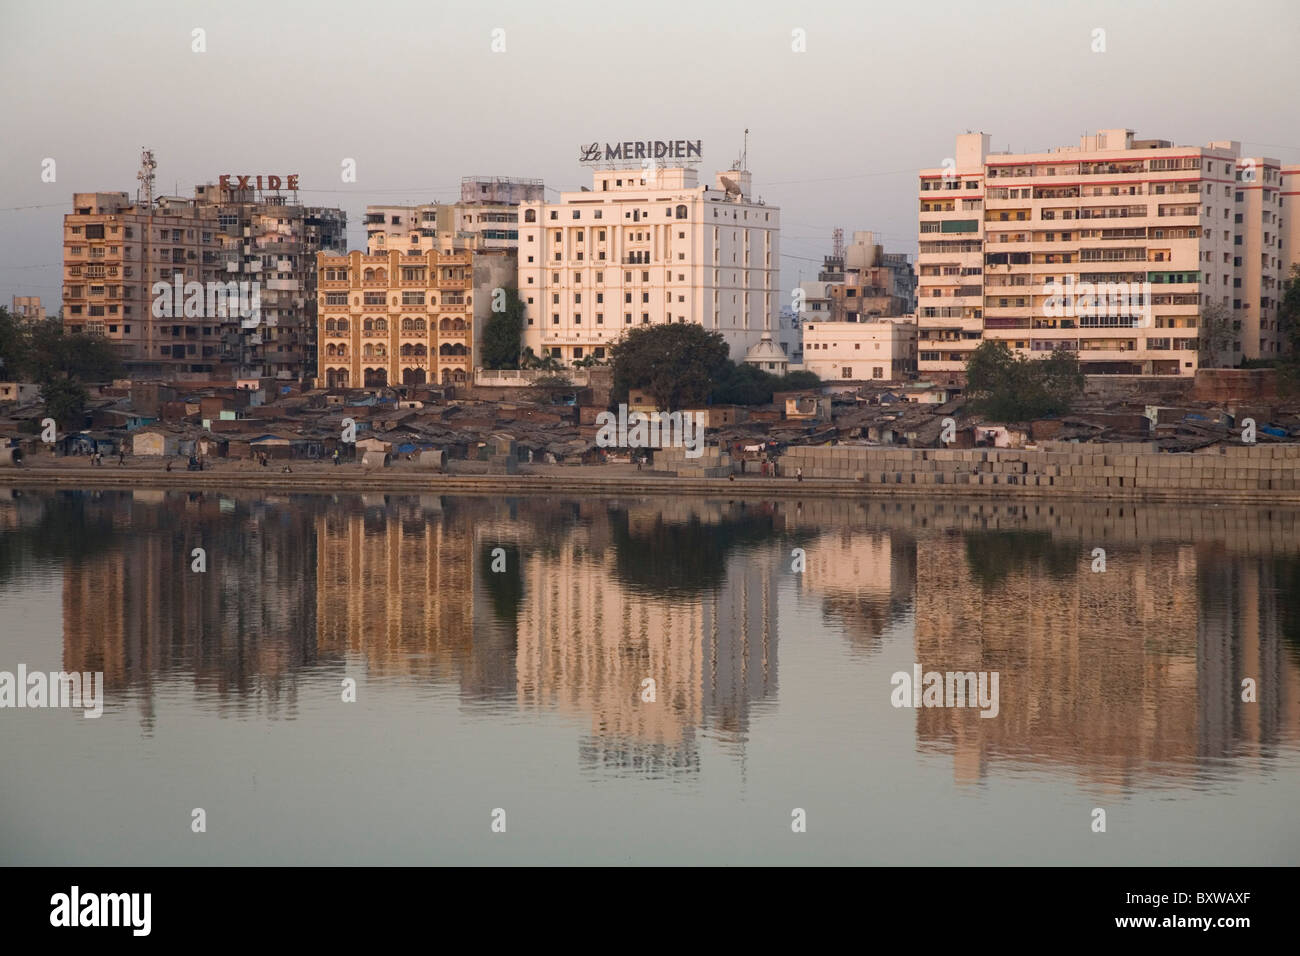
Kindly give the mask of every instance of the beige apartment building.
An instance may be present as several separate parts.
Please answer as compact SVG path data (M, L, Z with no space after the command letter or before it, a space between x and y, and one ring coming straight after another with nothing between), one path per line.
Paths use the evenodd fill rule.
M751 173L737 168L717 174L713 185L701 185L693 166L628 168L624 159L619 168L594 168L592 188L562 193L557 202L527 201L520 204L518 288L526 306L523 345L538 355L549 355L567 364L591 357L607 359L609 348L629 329L656 324L691 322L723 335L734 361L741 361L765 333L777 329L780 211L751 196Z
M300 206L283 194L207 185L196 186L194 198L161 197L152 205L131 201L125 192L74 194L73 211L64 221L64 328L106 338L132 377L171 380L227 380L263 377L296 381L312 374L316 351L315 258L318 251L344 248L346 219L342 210ZM202 309L166 308L166 315L153 315L157 283L200 283L204 288ZM232 308L213 309L207 293L213 287L230 288L231 283L257 288L255 314L245 318Z
M329 388L381 387L390 385L453 384L468 382L473 344L473 255L469 252L444 252L431 248L416 254L394 250L372 255L355 250L341 256L317 254L319 292L318 383Z
M74 193L72 213L64 217L63 325L66 330L105 337L132 377L171 379L210 378L234 359L223 342L222 319L179 316L156 320L152 314L152 285L158 281L173 282L176 276L202 283L217 280L221 262L221 242L214 214L192 201L165 197L152 207L131 202L126 192Z
M16 319L24 323L34 324L44 322L48 316L39 296L20 296L14 295L12 299L11 315Z
M1122 128L1082 137L1080 145L1027 154L991 153L987 133L958 135L954 157L943 167L921 171L918 310L920 375L942 381L961 380L968 357L984 338L1002 339L1017 353L1042 356L1059 346L1075 351L1088 374L1191 375L1197 369L1202 316L1222 310L1234 339L1224 364L1279 354L1278 304L1284 267L1281 167L1275 159L1244 157L1239 142L1215 142L1203 147L1182 147L1163 140L1141 140Z
M336 208L303 206L295 201L296 191L259 190L221 183L196 186L194 199L215 214L221 242L219 281L258 283L258 306L255 318L226 323L226 343L238 378L270 378L280 380L305 380L316 375L317 334L316 257L319 252L338 255L346 251L346 213Z
M543 180L497 177L464 177L461 183L461 200L456 203L429 203L414 205L367 205L365 220L368 246L373 253L397 248L402 251L421 248L422 243L432 239L435 247L444 251L471 250L512 250L518 247L519 204L526 201L540 201L545 197Z

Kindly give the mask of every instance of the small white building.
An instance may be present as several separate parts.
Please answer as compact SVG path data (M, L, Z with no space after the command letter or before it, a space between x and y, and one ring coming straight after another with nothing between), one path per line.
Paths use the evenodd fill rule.
M803 326L803 370L814 372L824 381L903 381L915 375L917 359L917 326L913 317L867 322L828 322L806 321Z

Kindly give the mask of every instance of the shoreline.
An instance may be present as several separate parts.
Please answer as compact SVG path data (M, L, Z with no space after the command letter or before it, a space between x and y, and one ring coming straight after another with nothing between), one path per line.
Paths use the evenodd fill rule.
M980 498L1171 503L1284 505L1300 503L1300 490L1143 488L1073 488L1012 484L878 484L843 478L767 478L739 475L734 481L724 478L680 478L667 473L596 474L608 466L558 466L544 474L440 474L393 468L363 470L356 465L298 470L292 473L219 467L201 472L176 471L107 464L100 467L0 468L0 488L47 490L68 489L216 491L256 490L283 493L379 492L401 494L624 496L628 495L766 498L770 496L900 498Z

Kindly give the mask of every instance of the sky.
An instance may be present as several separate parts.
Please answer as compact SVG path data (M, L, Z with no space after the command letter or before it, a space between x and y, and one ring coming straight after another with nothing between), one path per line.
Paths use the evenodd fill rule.
M542 178L550 197L591 183L577 156L580 143L698 138L703 145L702 182L730 166L743 149L745 128L755 195L782 210L782 289L814 278L835 229L876 231L889 251L916 254L918 169L942 166L962 131L986 131L995 150L1036 151L1077 143L1081 134L1116 127L1187 146L1237 139L1248 153L1300 164L1300 4L1295 0L1105 0L930 0L924 3L820 2L777 0L612 2L608 0L385 0L379 3L144 0L0 0L0 117L7 134L0 175L0 305L16 294L40 295L53 313L61 296L61 221L76 191L136 191L141 147L154 149L158 194L192 195L194 185L228 174L299 174L303 201L348 212L350 248L363 248L365 205L455 200L462 175ZM356 182L341 180L346 159L355 160ZM203 30L204 51L196 53L194 30Z

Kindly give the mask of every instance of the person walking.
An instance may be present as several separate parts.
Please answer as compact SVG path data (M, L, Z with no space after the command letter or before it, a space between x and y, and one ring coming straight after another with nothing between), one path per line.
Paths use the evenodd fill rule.
M803 478L802 471L802 467L797 467L796 472L796 478L798 482L802 482Z
M119 462L118 460L119 467L123 467L125 463L125 452L124 448L119 450Z

